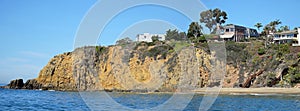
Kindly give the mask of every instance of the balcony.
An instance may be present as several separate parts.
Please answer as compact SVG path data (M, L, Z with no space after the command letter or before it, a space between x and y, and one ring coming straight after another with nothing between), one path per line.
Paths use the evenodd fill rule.
M296 40L297 38L298 37L288 36L283 36L277 37L275 36L273 40Z

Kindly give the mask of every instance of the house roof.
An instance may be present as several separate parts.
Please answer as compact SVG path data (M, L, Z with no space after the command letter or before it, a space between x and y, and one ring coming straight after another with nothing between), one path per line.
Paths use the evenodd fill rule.
M253 30L257 30L256 29L248 27L247 27L240 25L232 24L228 24L223 27L225 28L231 28L236 27L249 29Z
M298 33L297 30L293 30L289 31L285 31L278 33L273 33L276 34L297 34Z

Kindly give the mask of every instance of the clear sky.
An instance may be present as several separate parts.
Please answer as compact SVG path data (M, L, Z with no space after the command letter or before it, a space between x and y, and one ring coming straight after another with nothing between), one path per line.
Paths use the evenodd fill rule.
M77 30L82 20L85 15L97 0L0 0L0 36L1 40L0 49L0 83L8 83L11 79L22 78L26 79L37 77L39 72L54 55L73 50L74 41ZM208 9L219 8L227 12L229 18L226 23L230 23L237 24L249 27L253 27L258 22L265 24L269 23L270 21L278 19L282 21L283 25L287 25L291 28L298 27L300 26L300 16L298 6L300 6L300 0L200 0ZM137 7L131 10L127 10L119 15L109 23L97 43L106 45L113 44L117 38L121 37L130 36L132 39L136 33L142 33L146 32L155 33L164 33L167 28L178 28L181 30L186 31L189 24L188 19L177 13L162 7L150 6L143 7ZM131 16L135 16L137 20L149 17L148 14L152 14L152 16L158 16L168 18L172 18L171 22L176 24L176 26L159 20L155 24L150 21L141 22L130 27L123 27L127 24L128 25L133 24ZM143 26L147 23L149 27L141 28L133 28ZM151 28L151 24L156 26L160 25L160 28ZM114 22L112 21L128 21L126 22ZM154 13L156 12L160 12L160 14ZM190 8L188 5L186 8ZM117 31L121 33L116 33Z

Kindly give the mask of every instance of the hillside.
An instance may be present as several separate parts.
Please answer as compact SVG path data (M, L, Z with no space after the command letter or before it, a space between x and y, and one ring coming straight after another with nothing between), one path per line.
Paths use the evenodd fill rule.
M224 80L213 78L216 76L222 76L222 73L211 73L216 70L216 66L222 64L221 60L213 63L214 53L209 50L207 43L202 43L194 45L183 42L178 42L166 43L162 42L150 43L140 43L110 46L109 47L93 46L84 47L76 49L74 51L58 55L52 58L48 63L40 72L38 77L28 81L23 85L17 80L12 81L7 88L37 89L70 91L97 90L135 92L171 92L177 90L185 90L220 85L221 81L224 87L293 87L300 83L299 64L299 48L286 45L278 45L274 44L264 48L263 42L255 41L245 43L226 42L226 46L227 59L226 66L226 72Z

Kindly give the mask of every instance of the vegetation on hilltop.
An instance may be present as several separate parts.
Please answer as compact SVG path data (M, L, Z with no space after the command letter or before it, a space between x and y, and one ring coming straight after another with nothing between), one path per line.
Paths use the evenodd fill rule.
M264 26L261 22L254 25L259 31L263 26L263 30L261 34L263 37L252 39L247 40L247 42L237 43L229 41L225 43L227 58L227 64L235 67L240 69L240 75L249 75L254 73L260 70L264 71L263 73L254 79L254 86L280 86L291 87L295 85L300 82L300 64L299 60L300 56L300 48L296 47L293 47L289 44L271 44L272 40L272 37L266 37L271 33L286 31L290 30L288 26L281 26L280 28L276 28L282 23L278 18L278 20L272 21L268 24ZM169 54L176 52L185 47L193 47L200 48L210 53L209 47L207 39L213 39L219 35L214 35L219 27L226 22L227 18L227 12L217 9L204 11L200 15L200 22L205 24L205 25L211 32L211 34L203 34L203 27L197 22L192 22L189 26L187 33L176 30L172 30L170 29L166 31L166 41L159 41L156 37L152 37L154 41L149 43L145 42L136 43L127 39L118 41L117 45L126 46L126 44L130 44L134 43L134 50L131 54L132 57L134 53L137 53L142 61L147 57L154 57L154 59L164 59ZM240 80L241 79L248 76L241 76ZM278 75L282 75L279 78ZM279 72L276 70L280 70Z

